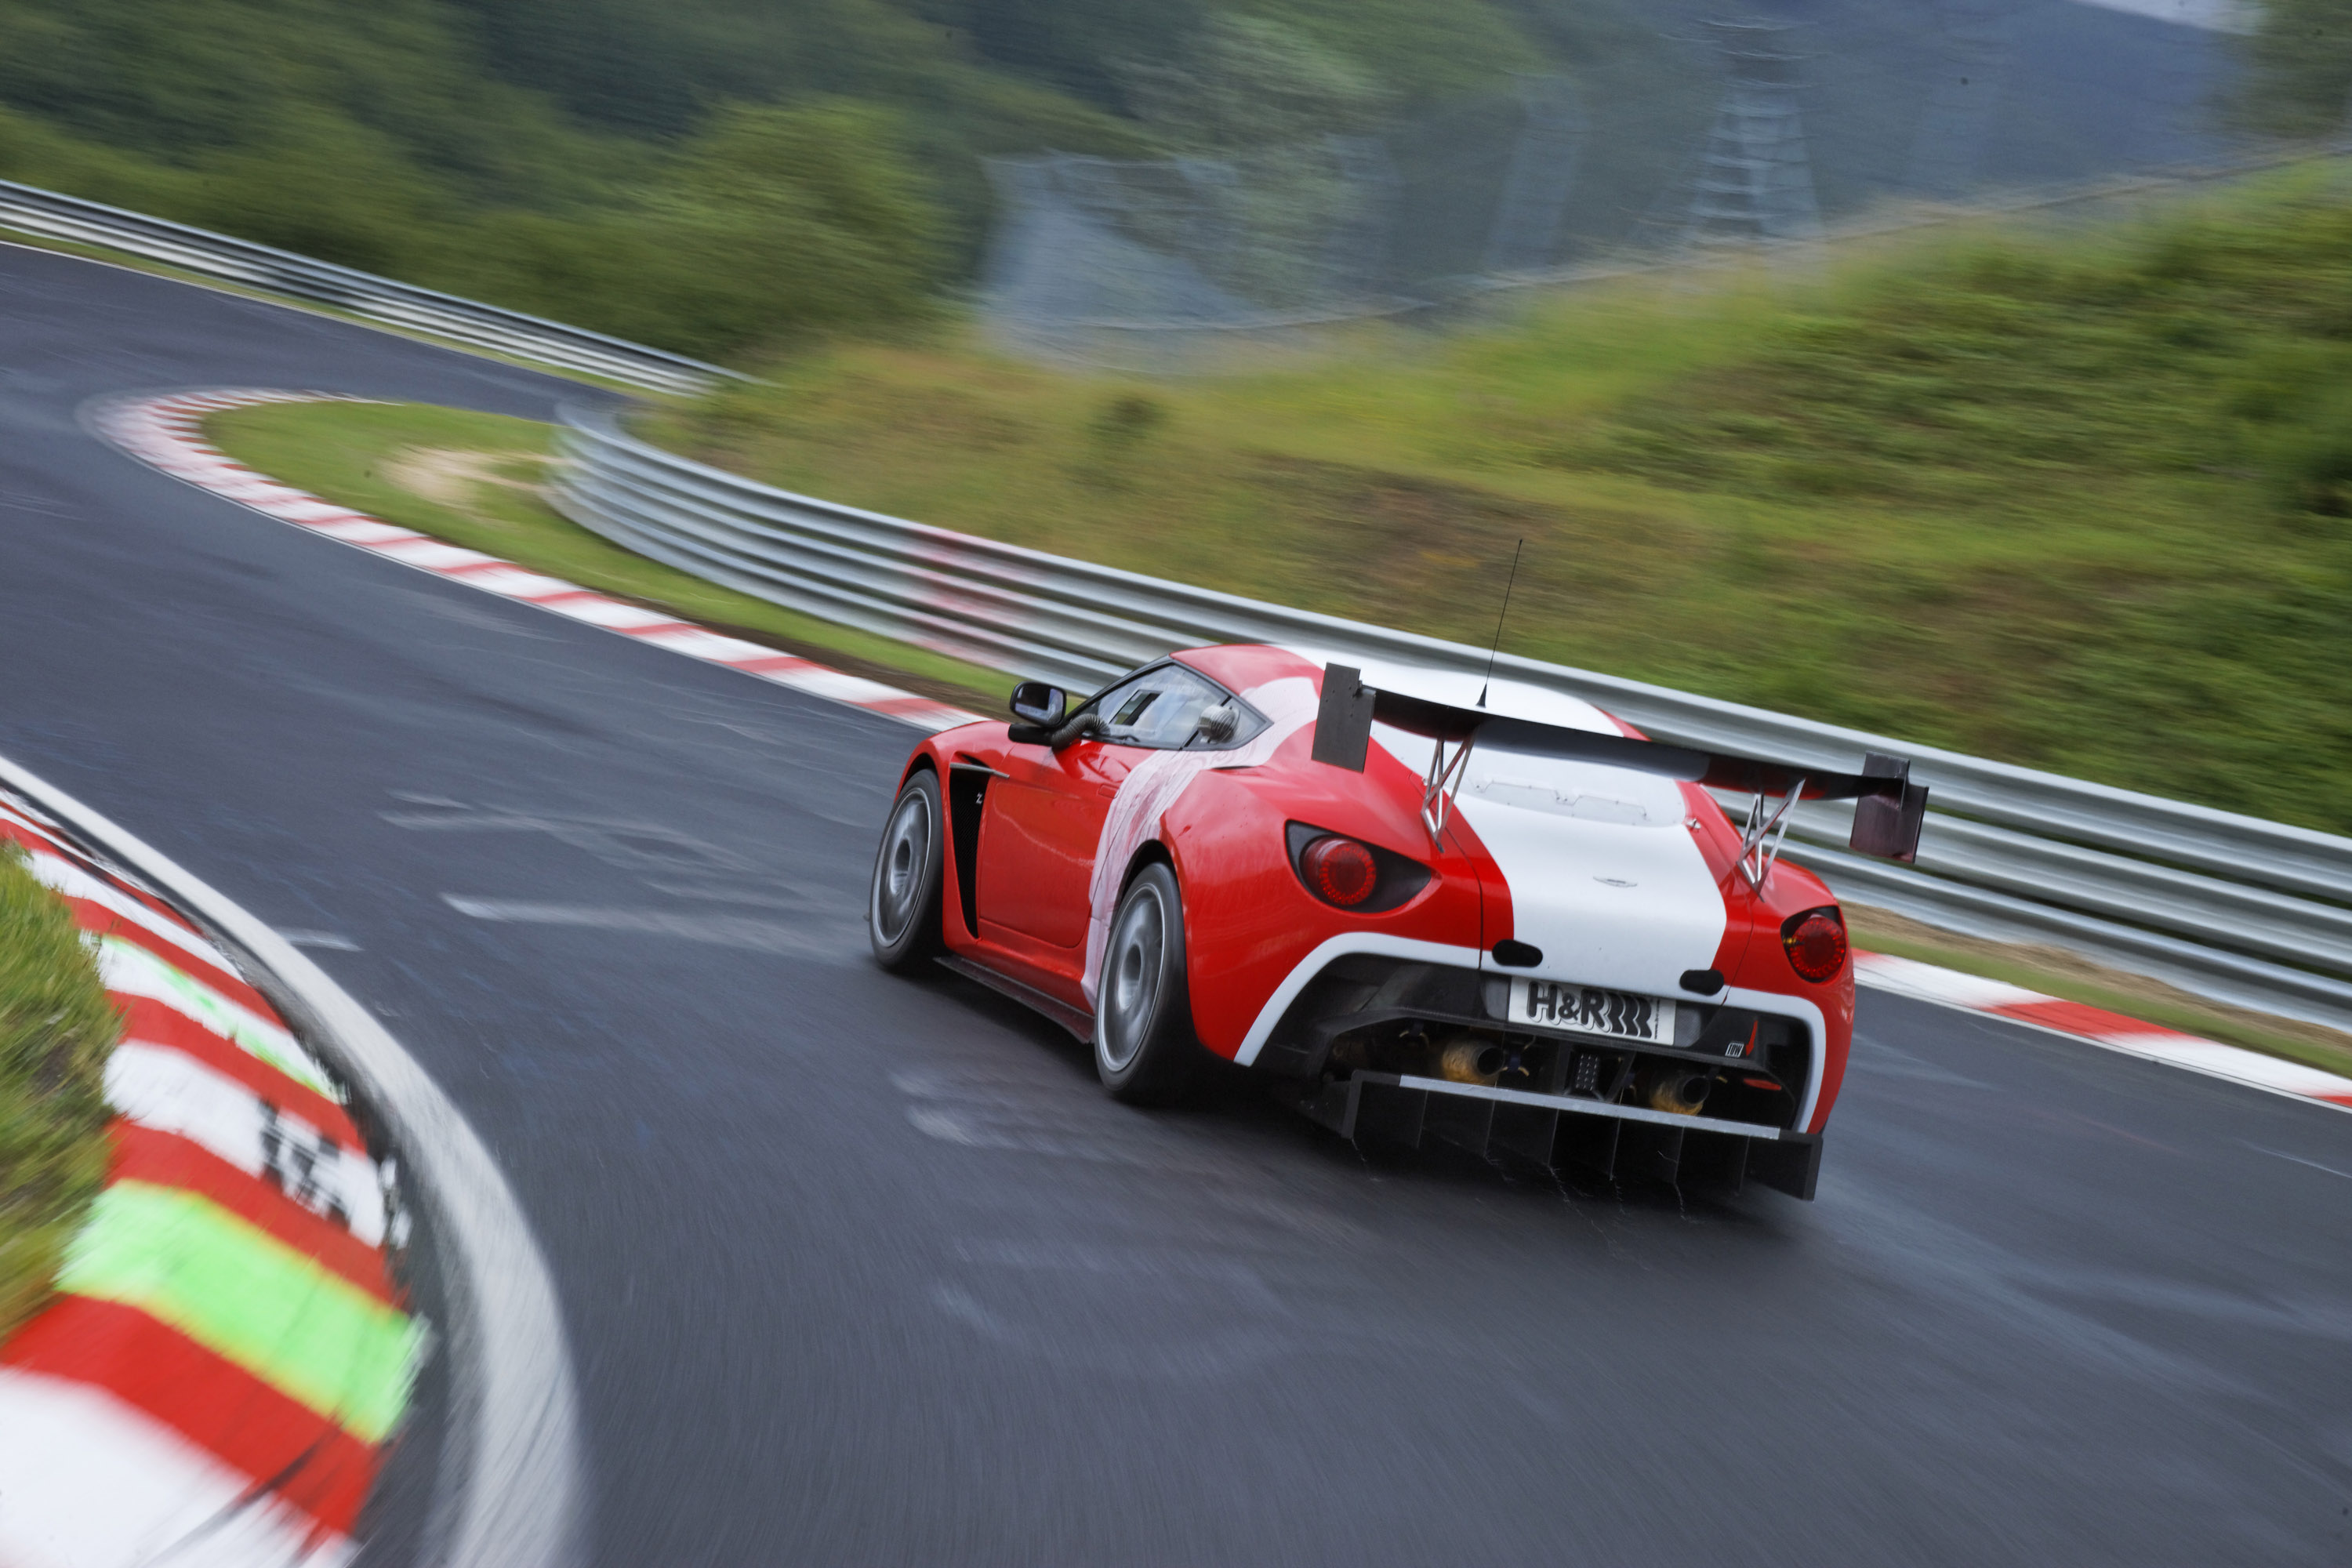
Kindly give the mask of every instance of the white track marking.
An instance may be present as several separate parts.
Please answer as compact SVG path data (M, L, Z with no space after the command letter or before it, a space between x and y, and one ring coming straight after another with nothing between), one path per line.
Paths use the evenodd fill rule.
M865 952L863 940L852 942L836 934L837 921L829 920L821 925L797 925L739 915L695 913L664 910L480 899L445 893L442 900L458 913L488 922L562 927L635 932L822 960L836 960Z

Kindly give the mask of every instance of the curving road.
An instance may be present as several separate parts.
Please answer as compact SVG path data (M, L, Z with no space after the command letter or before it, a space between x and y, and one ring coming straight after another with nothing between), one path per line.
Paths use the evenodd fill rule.
M346 942L314 954L435 1073L506 1167L556 1273L578 1363L598 1564L1596 1562L2344 1563L2352 1550L2352 1118L1963 1015L1869 994L1816 1205L1759 1191L1718 1205L1564 1193L1433 1163L1370 1165L1295 1119L1249 1101L1146 1116L1107 1101L1067 1037L961 982L892 982L866 963L857 908L870 847L908 731L443 583L250 514L136 467L77 427L88 395L203 384L311 387L544 416L567 384L306 315L41 252L0 249L0 744L285 930ZM379 1560L413 1540L424 1496L412 1456L386 1489Z

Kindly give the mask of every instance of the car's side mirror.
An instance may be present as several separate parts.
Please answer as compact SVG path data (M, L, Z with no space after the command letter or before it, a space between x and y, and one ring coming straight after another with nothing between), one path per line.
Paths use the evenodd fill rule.
M1024 681L1014 688L1009 703L1015 721L1008 728L1008 738L1017 744L1049 744L1063 722L1067 701L1066 694L1059 689L1041 681Z
M1057 727L1063 720L1067 701L1066 692L1042 681L1023 681L1013 689L1009 708L1015 718L1028 724L1047 728Z

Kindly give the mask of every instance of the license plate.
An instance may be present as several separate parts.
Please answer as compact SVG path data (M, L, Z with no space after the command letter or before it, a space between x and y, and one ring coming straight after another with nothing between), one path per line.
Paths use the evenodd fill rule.
M1512 980L1509 1022L1545 1028L1568 1029L1650 1043L1673 1044L1676 1004L1672 1000L1570 984L1517 978Z

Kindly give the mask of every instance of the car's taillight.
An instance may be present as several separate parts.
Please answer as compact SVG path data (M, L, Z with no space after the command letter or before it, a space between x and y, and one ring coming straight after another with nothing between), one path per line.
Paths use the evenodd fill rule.
M1360 906L1371 897L1379 882L1378 866L1370 849L1359 841L1334 835L1315 839L1300 854L1300 865L1310 888L1327 901L1345 909Z
M1803 912L1784 922L1781 940L1794 972L1809 982L1821 983L1833 978L1844 964L1848 950L1847 935L1839 911L1832 907Z
M1291 865L1306 890L1323 902L1357 915L1380 915L1409 904L1433 882L1433 868L1400 853L1326 827L1293 821L1285 826L1285 847Z

